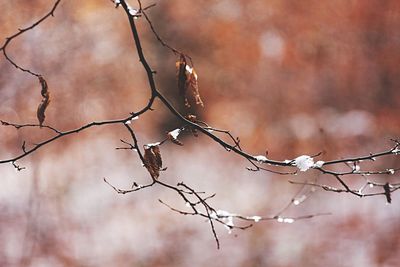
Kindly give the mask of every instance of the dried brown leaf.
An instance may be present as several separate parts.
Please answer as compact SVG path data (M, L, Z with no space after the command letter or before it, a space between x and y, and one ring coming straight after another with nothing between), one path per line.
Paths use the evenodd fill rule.
M158 179L160 171L162 168L162 160L160 150L158 145L153 145L155 146L145 146L144 155L144 164L153 179Z
M191 87L193 96L197 105L205 106L200 96L198 84L198 76L194 68L187 64L186 57L181 53L179 61L176 62L177 74L179 94L183 98L185 106L190 107L189 102L187 98L187 91L189 87Z
M181 142L177 139L169 138L170 141L177 145L183 146L183 143Z
M197 121L197 117L195 115L189 114L185 116L185 118L194 123L198 122ZM198 137L198 134L196 129L191 126L188 127L188 128L195 137Z
M157 167L158 165L160 170L162 167L162 160L160 151L159 146L153 146L152 149L153 153L154 153L157 165Z
M39 124L41 128L45 119L45 112L50 102L50 95L48 91L48 88L47 83L43 77L41 76L39 76L39 81L41 85L42 89L41 90L42 100L38 107L37 112L37 116L39 123Z
M202 105L200 106L204 107L204 104L200 96L199 90L197 77L198 77L196 72L195 72L194 68L190 68L188 69L192 71L187 71L188 73L188 79L190 86L191 86L193 95L195 99L197 105Z
M182 146L183 146L183 143L178 140L177 138L180 133L183 130L178 128L179 129L176 129L170 132L168 132L167 136L169 140L175 144Z
M383 187L385 196L386 196L387 203L389 203L390 204L392 200L391 197L391 192L389 183L386 183Z
M41 85L41 94L43 97L44 98L48 97L48 88L47 83L43 77L41 76L39 76L39 81Z
M187 80L186 69L187 64L186 59L184 55L181 55L179 61L176 62L177 74L178 84L178 88L180 96L183 97L186 106L187 101L186 97L186 93L188 86Z

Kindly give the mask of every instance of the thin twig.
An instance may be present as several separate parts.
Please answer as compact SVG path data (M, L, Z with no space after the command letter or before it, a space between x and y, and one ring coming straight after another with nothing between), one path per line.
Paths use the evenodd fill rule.
M25 28L18 29L18 32L6 38L4 44L0 47L0 51L3 51L3 54L6 59L10 63L16 68L24 72L26 72L34 76L39 77L43 75L34 72L28 69L22 67L13 61L8 55L6 51L7 46L8 46L13 39L26 32L33 29L44 21L51 16L54 16L54 13L61 0L56 0L51 10L41 18L32 24L32 25Z

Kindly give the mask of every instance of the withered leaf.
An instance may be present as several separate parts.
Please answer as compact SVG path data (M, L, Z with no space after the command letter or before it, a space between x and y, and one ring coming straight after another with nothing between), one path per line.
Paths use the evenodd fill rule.
M197 117L195 115L189 114L185 116L185 118L194 123L198 122L197 121ZM195 137L199 137L198 136L197 130L194 127L190 126L188 128Z
M386 183L383 187L385 196L386 196L387 203L389 203L390 204L392 199L391 198L391 192L389 183Z
M144 164L153 179L158 179L160 171L162 168L162 160L160 150L158 145L154 145L156 146L145 146L144 149Z
M39 76L39 81L41 85L41 92L42 98L41 102L38 107L37 112L37 116L39 123L39 124L41 128L45 119L45 111L48 106L50 102L50 95L48 91L48 88L47 83L43 77L41 76Z
M196 104L204 106L203 102L200 96L198 84L198 76L193 67L189 66L187 63L186 57L181 53L179 61L176 62L177 74L179 94L183 98L185 106L190 107L190 105L186 95L189 87L191 87L193 96L195 98Z
M204 104L200 96L199 90L197 77L198 77L196 72L195 72L194 68L187 67L188 77L189 75L188 79L190 86L191 86L193 95L195 99L197 105L202 105L200 106L204 107Z
M177 139L169 138L171 142L172 142L177 145L184 146L182 145L184 144Z
M169 140L175 144L182 146L183 146L183 142L182 144L177 138L182 130L183 129L177 128L179 129L176 129L172 131L168 132L168 134L167 135Z
M177 71L178 87L179 93L183 98L185 101L186 102L187 81L186 70L187 62L186 64L186 59L184 55L181 55L179 61L176 62Z

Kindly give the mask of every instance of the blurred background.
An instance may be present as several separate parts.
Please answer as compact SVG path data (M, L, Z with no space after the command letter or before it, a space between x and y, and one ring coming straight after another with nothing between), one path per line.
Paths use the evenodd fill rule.
M396 0L336 0L332 1L254 0L164 0L143 1L143 5L158 4L147 11L150 19L165 42L191 56L199 78L199 86L205 108L193 106L190 111L212 126L229 130L241 139L242 146L251 154L262 155L267 151L270 158L281 160L324 152L320 160L362 155L388 149L393 145L389 138L400 138L400 2ZM27 168L17 173L11 164L0 165L0 266L311 266L400 266L400 211L398 194L393 194L393 204L387 205L384 196L360 199L353 196L316 190L300 205L288 209L284 215L291 216L329 212L333 214L285 224L274 221L262 222L245 231L234 231L230 234L222 225L216 227L222 247L218 251L208 224L203 219L178 215L159 203L158 198L177 208L186 208L177 194L156 186L134 194L118 195L101 180L105 177L116 187L129 188L133 181L143 184L150 180L133 151L114 149L121 146L120 139L130 140L123 126L104 126L58 140L17 163ZM121 8L115 9L111 1L62 1L54 15L38 27L13 40L7 49L9 56L22 66L44 75L49 85L51 103L46 112L46 123L62 130L72 129L92 121L121 118L145 105L150 96L145 73L138 59L126 17ZM180 138L184 145L165 144L160 148L167 169L159 179L172 184L183 181L197 190L218 194L210 201L214 208L247 215L274 215L286 205L301 187L289 184L287 180L310 181L318 178L321 183L339 186L331 177L320 177L312 171L293 177L246 171L247 162L203 136L195 137L184 133ZM39 80L17 70L0 57L0 119L17 123L36 123L36 109L41 100ZM156 73L157 86L181 111L185 112L177 87L175 64L178 57L159 44L144 19L137 19L145 55ZM49 11L55 1L31 0L0 1L0 39L4 40L21 28L26 27ZM141 144L161 141L167 132L179 127L179 122L157 101L155 111L147 113L132 123ZM0 159L6 159L20 153L23 140L28 147L53 135L45 129L20 129L0 127ZM390 156L372 165L361 163L361 169L400 168L399 157ZM399 174L369 178L378 182L399 181ZM364 183L363 179L352 176L345 180L356 189Z

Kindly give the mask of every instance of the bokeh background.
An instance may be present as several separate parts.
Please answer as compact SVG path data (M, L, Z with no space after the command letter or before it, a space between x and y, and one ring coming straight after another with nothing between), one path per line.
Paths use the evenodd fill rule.
M241 139L241 145L256 156L268 152L269 157L281 160L323 151L322 160L365 154L390 148L389 138L400 138L400 2L396 0L308 1L278 0L169 0L143 1L143 5L158 4L147 11L156 29L165 42L191 56L198 74L200 91L206 107L192 107L192 112L212 126L229 130ZM208 224L203 219L178 215L159 203L158 198L178 208L186 208L177 195L157 186L134 194L118 195L101 180L105 177L117 187L128 188L133 182L146 183L149 178L134 152L114 149L129 136L121 125L96 128L56 141L18 163L27 169L17 173L10 164L0 166L0 266L300 266L400 266L400 204L398 194L393 194L393 204L387 205L384 196L361 199L348 195L315 190L302 204L287 210L284 215L291 216L328 212L333 214L284 225L275 221L258 223L251 229L229 233L221 226L216 226L222 247L218 251ZM115 9L110 1L62 1L52 18L13 41L6 51L17 63L45 75L52 97L45 122L61 130L68 130L92 121L121 118L143 106L150 96L145 73L139 62L123 9ZM289 185L288 180L304 181L316 179L318 174L311 171L294 177L278 176L263 172L250 172L245 169L247 162L203 136L196 138L188 134L181 136L184 147L166 143L161 149L167 171L159 178L173 184L181 180L199 190L218 194L211 202L215 208L248 215L274 215L288 203L301 186ZM0 119L19 123L36 123L36 109L41 99L38 80L17 70L0 57ZM180 110L185 111L176 84L175 55L159 44L142 18L137 21L148 63L156 70L157 85ZM19 28L28 26L48 11L54 1L4 1L0 2L0 39L4 40ZM161 141L167 132L181 126L157 101L153 110L132 123L141 144ZM17 131L10 127L0 127L0 157L5 159L20 153L23 140L29 146L52 135L44 129L25 129ZM399 158L387 157L374 165L362 164L360 169L400 167ZM399 181L399 175L371 177L374 181ZM346 181L354 187L361 186L364 180L350 176ZM319 177L321 183L339 186L329 177Z

